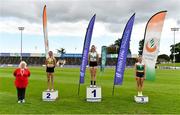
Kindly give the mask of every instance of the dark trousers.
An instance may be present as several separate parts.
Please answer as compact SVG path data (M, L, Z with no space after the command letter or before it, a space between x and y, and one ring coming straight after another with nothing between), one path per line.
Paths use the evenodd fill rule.
M18 100L22 100L25 99L25 92L26 88L17 88L17 92Z

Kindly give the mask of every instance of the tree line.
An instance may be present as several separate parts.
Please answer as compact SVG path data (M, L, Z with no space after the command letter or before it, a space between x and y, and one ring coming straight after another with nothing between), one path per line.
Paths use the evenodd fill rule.
M174 55L172 54L175 54L175 62L180 62L180 42L178 43L174 44L176 45L172 45L171 44L170 49L171 54L170 55L164 54L159 55L157 61L158 63L165 62L171 62L169 61L173 62ZM116 41L112 44L108 46L107 47L107 53L110 54L118 54L119 50L122 40L120 37L119 39L115 40ZM144 40L145 39L143 39L139 41L139 48L138 55L142 55L143 54ZM128 52L130 55L131 53L131 51L129 47ZM174 50L175 47L175 52Z
M173 62L174 56L173 54L175 54L175 62L180 62L180 41L178 44L177 42L174 46L174 44L170 46L170 50L171 54L170 55L164 54L159 55L157 61L157 62L161 63L162 62L169 62L169 61ZM139 41L139 49L138 54L140 55L144 54L143 53L144 39L143 39Z

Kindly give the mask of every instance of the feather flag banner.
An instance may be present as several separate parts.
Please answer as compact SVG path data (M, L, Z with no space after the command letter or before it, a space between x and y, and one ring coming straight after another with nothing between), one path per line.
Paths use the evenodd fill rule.
M47 15L46 10L46 6L45 4L43 11L43 27L44 37L45 51L46 59L48 56L49 46L48 37L47 24Z
M101 51L101 71L105 71L104 70L106 64L106 60L107 52L106 46L102 46Z
M159 12L152 16L149 20L146 26L144 38L144 43L143 54L142 56L143 62L146 66L146 70L145 75L146 73L146 79L149 80L154 80L155 78L155 65L159 51L160 41L161 34L165 18L167 11L163 11Z
M96 16L95 14L91 19L90 21L87 29L85 38L84 43L83 52L82 57L82 61L80 69L80 82L79 80L80 84L84 83L84 79L86 70L86 66L88 62L88 55L91 41L93 30L94 25Z
M121 45L119 49L118 58L116 68L114 80L114 85L122 85L124 73L125 68L126 64L126 60L129 47L131 35L132 30L134 22L135 16L135 14L133 14L127 23L122 36L122 40Z

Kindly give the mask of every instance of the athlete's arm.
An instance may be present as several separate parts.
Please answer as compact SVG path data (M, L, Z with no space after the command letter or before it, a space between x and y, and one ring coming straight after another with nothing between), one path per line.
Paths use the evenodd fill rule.
M136 76L137 71L137 67L135 66L137 66L135 62L134 71L135 72L134 75Z
M47 63L48 57L45 61L45 64L47 67Z
M54 65L55 67L57 62L55 56L54 58Z

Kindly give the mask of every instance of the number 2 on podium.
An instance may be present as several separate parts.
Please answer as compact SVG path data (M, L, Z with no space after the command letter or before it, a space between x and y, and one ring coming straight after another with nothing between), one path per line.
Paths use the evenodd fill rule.
M93 96L96 97L96 89L91 92L95 95Z
M45 98L50 98L50 95L52 94L48 93L47 92L47 97Z

